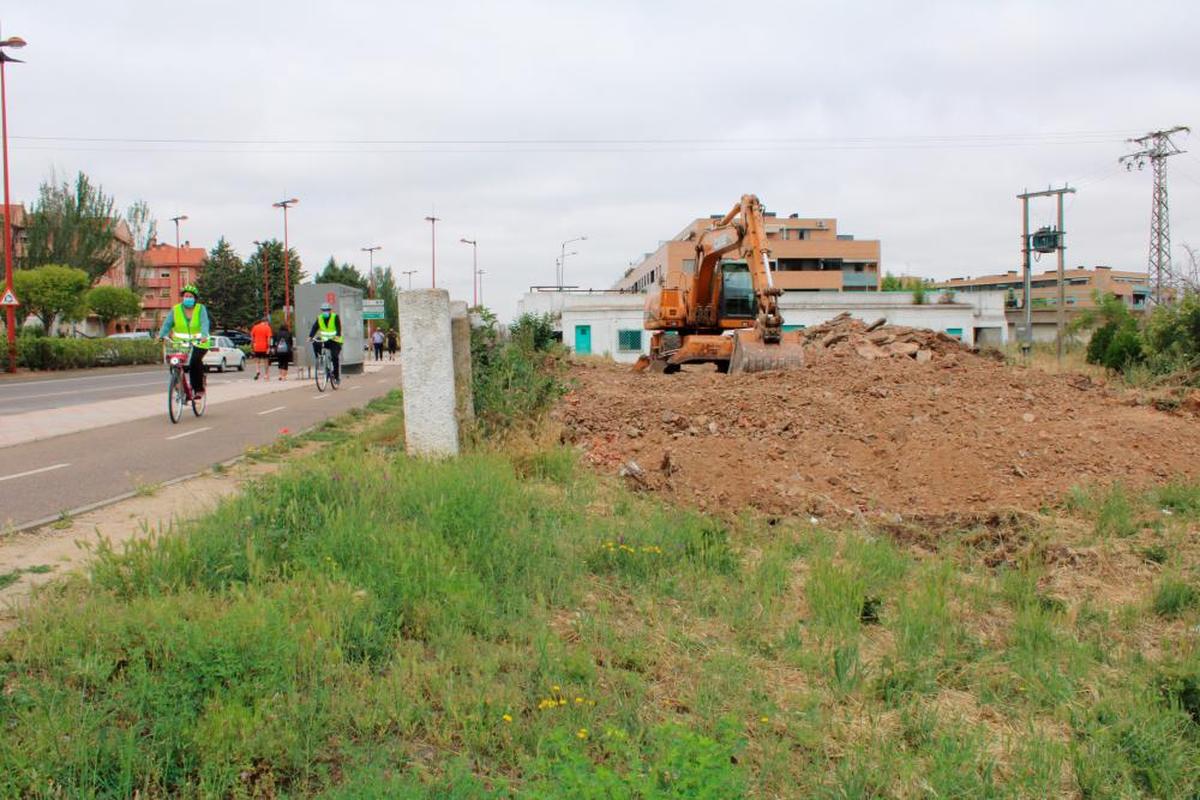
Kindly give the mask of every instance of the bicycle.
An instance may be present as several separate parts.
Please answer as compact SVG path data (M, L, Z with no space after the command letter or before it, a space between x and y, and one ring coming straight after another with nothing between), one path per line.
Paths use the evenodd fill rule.
M184 348L171 350L164 346L165 360L169 368L168 397L168 415L171 422L176 425L182 417L185 406L190 404L196 417L201 417L206 412L207 394L196 395L190 384L187 366L195 345L189 342Z
M332 353L325 345L326 339L317 338L317 343L321 345L317 357L317 362L314 369L314 375L316 386L319 392L324 392L326 385L330 386L335 390L339 389L340 380L334 376Z

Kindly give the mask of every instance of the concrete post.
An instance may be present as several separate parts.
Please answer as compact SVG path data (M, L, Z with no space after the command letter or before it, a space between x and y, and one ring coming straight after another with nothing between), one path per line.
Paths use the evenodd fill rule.
M459 453L459 436L456 415L455 381L449 296L446 290L431 289L398 292L398 312L402 341L401 362L405 425L406 450L410 455L433 456L453 456Z
M471 325L466 302L462 301L454 301L450 303L451 309L451 326L454 361L454 372L456 403L460 434L460 438L473 426L474 418L471 351Z

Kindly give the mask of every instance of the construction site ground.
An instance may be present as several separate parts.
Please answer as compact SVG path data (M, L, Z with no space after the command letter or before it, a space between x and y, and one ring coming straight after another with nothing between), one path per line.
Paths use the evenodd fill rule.
M635 486L714 513L731 514L750 508L771 514L924 518L1007 509L1036 510L1060 501L1071 488L1123 483L1132 490L1200 474L1200 427L1187 402L1172 410L1158 410L1119 388L1083 375L1049 374L973 353L943 335L908 329L868 329L857 321L839 332L836 326L809 333L803 370L726 376L704 366L669 375L636 373L625 366L586 361L573 366L575 385L559 411L567 440L584 448L586 460L602 473L621 473Z

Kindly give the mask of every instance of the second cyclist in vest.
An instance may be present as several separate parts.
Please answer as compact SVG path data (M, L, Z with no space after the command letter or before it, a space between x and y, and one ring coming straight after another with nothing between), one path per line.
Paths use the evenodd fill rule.
M332 312L332 306L328 303L322 303L319 315L310 330L309 339L313 344L314 355L319 358L322 347L328 347L332 359L334 380L340 381L340 354L344 340L340 318L337 314Z

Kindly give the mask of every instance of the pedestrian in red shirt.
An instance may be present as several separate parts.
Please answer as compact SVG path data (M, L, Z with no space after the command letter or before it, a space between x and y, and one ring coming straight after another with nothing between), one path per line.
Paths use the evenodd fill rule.
M250 333L253 356L256 360L256 368L255 381L261 377L269 381L270 354L272 335L272 330L268 318L264 316L259 322L252 327Z

